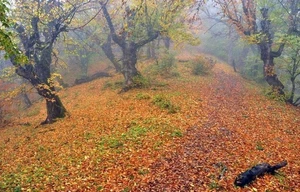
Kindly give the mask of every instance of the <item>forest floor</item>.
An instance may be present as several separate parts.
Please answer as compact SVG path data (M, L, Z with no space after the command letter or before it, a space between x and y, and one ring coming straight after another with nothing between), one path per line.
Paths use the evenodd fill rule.
M152 79L152 86L119 94L119 82L123 80L121 75L96 80L88 83L68 88L60 91L61 98L69 112L69 116L50 125L38 126L46 115L44 102L37 103L26 111L17 115L8 127L0 129L0 191L196 191L300 191L300 156L299 152L300 134L300 124L299 110L287 104L270 99L263 94L261 88L254 83L244 79L225 64L217 63L209 75L192 77L190 68L184 63L178 63L178 77L166 78L156 77ZM288 165L279 170L279 174L260 177L244 188L234 187L233 182L237 175L259 163L265 162L275 164L287 159ZM140 69L145 76L150 71L145 67Z

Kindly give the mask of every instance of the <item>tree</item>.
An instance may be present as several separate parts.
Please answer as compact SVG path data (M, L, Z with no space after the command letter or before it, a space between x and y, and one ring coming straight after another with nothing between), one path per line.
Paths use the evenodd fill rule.
M263 71L265 79L270 86L272 86L273 91L278 93L284 96L284 85L279 79L276 73L275 68L275 64L274 59L281 56L284 48L285 42L274 42L274 34L276 29L275 24L271 21L275 21L270 18L270 7L267 3L261 6L260 10L260 18L257 10L260 6L253 0L242 0L238 1L230 0L214 0L215 3L220 7L223 14L228 20L228 22L234 25L239 33L243 36L250 42L258 45L260 52L260 57L263 62ZM287 35L294 33L299 33L297 26L297 15L299 3L299 0L292 0L288 1L278 0L279 1L271 6L277 7L281 11L282 17L286 17L285 22L287 21L288 25L285 30ZM281 30L284 30L284 27L281 27ZM278 5L282 5L279 8ZM283 13L284 10L287 13ZM278 32L280 30L277 28Z
M124 9L123 14L123 20L119 24L117 19L112 18L111 14L108 9L109 4L101 2L102 10L105 19L110 30L111 36L113 41L120 46L123 55L122 62L122 69L121 71L125 79L125 84L122 91L126 91L134 86L134 77L141 75L136 67L137 59L137 53L140 48L156 39L159 35L168 40L166 48L169 48L170 39L177 42L179 44L185 42L194 42L196 38L193 37L192 33L188 33L183 22L187 20L184 14L194 2L191 0L187 1L175 0L171 1L151 0L143 0L141 1L134 1L130 3L123 1L120 9Z
M117 35L116 27L107 9L107 3L100 2L102 8L103 14L107 22L110 32L112 40L119 45L122 51L123 56L122 63L122 73L125 79L125 84L122 91L126 91L134 86L134 77L141 75L136 68L137 58L137 53L139 48L150 42L158 37L159 31L154 28L153 24L145 22L141 24L144 25L144 30L139 32L144 32L147 34L143 36L137 35L137 31L133 31L136 26L138 17L137 10L133 9L126 5L125 16L125 20L124 24L126 27L121 29L122 31ZM143 8L147 9L147 6Z
M299 95L296 99L296 92L298 87L299 89L299 86L297 86L297 78L299 77L300 73L300 36L291 35L289 36L284 38L286 42L286 50L283 54L283 59L282 63L284 63L283 65L283 69L285 70L287 74L291 84L289 97L287 99L288 102L296 106L300 106L300 99Z
M6 28L1 38L5 40L2 44L5 50L8 54L12 63L15 67L18 75L26 79L34 86L38 93L40 95L46 99L47 116L43 124L47 123L51 123L58 118L63 118L66 114L66 110L61 101L55 89L51 76L51 69L53 46L61 32L65 32L75 16L76 11L88 2L78 2L70 3L57 0L34 0L30 1L20 0L16 0L14 6L12 13L16 21L13 22L13 26L20 40L20 45L18 49L13 42L9 32L7 32L10 25L7 19L2 22ZM9 13L7 7L5 7L5 13Z

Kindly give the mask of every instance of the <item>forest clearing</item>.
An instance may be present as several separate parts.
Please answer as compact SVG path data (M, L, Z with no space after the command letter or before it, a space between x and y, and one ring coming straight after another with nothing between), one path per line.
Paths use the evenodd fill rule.
M177 63L180 77L164 78L157 76L150 87L132 90L121 94L113 87L121 78L120 74L61 90L59 94L70 112L67 117L49 125L38 126L46 112L43 107L44 103L39 102L24 112L7 127L0 129L1 163L0 189L6 191L137 191L297 191L300 187L299 160L299 109L278 101L267 98L253 82L244 79L234 72L231 66L218 62L207 76L191 76L190 68L184 63ZM280 170L278 175L265 175L243 189L235 187L233 183L236 176L257 163L267 162L273 164L287 159L288 165ZM155 106L159 99L175 107L173 111ZM148 70L145 66L141 71Z

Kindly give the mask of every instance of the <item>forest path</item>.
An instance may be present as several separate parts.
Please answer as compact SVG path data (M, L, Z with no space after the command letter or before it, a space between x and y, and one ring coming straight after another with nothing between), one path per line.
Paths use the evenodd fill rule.
M253 99L252 93L248 93L248 89L245 86L240 77L233 74L228 74L221 66L214 67L212 80L208 86L198 88L200 98L206 97L207 105L204 109L207 116L205 122L201 121L188 129L182 138L175 143L177 147L175 151L168 152L151 166L150 171L145 183L134 190L139 191L207 191L216 190L221 191L244 190L233 187L233 182L236 176L241 172L253 165L253 161L257 162L274 160L279 161L274 158L280 151L273 150L262 153L265 139L268 135L264 134L264 126L261 130L257 128L257 133L253 133L255 127L250 127L244 126L256 120L258 121L259 109L251 107L252 103L248 102L250 98ZM277 141L282 142L282 138L276 137ZM279 188L275 185L268 188ZM205 117L199 117L200 120ZM274 144L265 144L271 146ZM254 118L251 114L255 114Z

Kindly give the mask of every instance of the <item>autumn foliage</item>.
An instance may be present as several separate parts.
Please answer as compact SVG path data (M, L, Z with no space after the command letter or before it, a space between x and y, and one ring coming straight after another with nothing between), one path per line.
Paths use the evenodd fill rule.
M185 63L177 62L182 58L192 60L191 56L182 54L176 58L179 76L169 78L157 77L150 79L152 85L142 89L135 89L122 94L118 94L119 89L111 86L104 89L105 85L122 81L122 76L117 74L62 90L59 94L69 112L68 117L49 125L38 126L47 111L41 103L36 104L20 115L22 120L14 118L10 125L0 130L0 191L80 191L296 191L300 188L299 129L299 109L267 98L262 94L262 90L253 83L245 80L238 75L228 66L219 62L214 67L209 75L201 76L192 75L192 69ZM288 165L280 170L280 175L265 175L243 189L235 187L233 183L238 174L261 162L273 164L287 159ZM164 104L156 105L160 100L173 107L171 113ZM139 70L144 71L148 67L139 63Z

